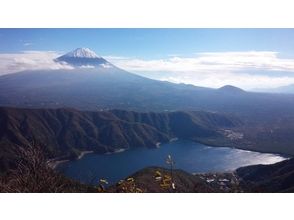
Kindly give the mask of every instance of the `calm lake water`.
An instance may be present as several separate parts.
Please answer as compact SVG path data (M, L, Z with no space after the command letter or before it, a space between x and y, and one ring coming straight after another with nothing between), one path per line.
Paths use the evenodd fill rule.
M154 149L141 148L133 149L118 153L100 155L98 154L87 154L82 159L68 162L59 165L57 169L64 173L67 176L85 183L96 184L100 178L106 178L110 183L114 183L130 175L139 170L148 166L155 166L168 167L165 163L166 157L170 154L174 160L176 169L182 169L190 173L203 172L209 172L230 171L242 166L257 164L271 164L285 159L284 157L275 154L261 153L236 149L223 147L211 147L201 144L189 141L178 140L167 144L161 145L160 148Z

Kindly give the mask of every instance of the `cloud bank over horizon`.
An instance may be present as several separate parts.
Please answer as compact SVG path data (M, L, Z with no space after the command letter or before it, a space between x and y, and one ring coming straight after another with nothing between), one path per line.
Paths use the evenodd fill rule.
M271 51L242 51L238 52L210 52L196 53L194 57L186 57L174 56L166 59L148 60L117 57L108 57L109 60L118 66L129 71L134 72L147 77L178 83L184 83L208 87L217 88L228 84L240 87L244 89L267 88L273 88L288 85L294 83L294 59L279 58L279 52Z
M230 51L226 52L209 52L197 53L193 56L187 57L177 55L169 56L165 59L143 59L130 57L114 56L102 56L115 65L126 70L140 75L159 80L164 80L177 83L185 83L199 86L217 88L229 84L245 89L266 88L272 88L294 84L294 58L281 58L279 53L275 51L245 51L233 52ZM0 54L0 75L13 73L25 70L53 69L72 69L73 67L65 63L58 63L53 60L62 54L55 51L25 51L18 53L10 53Z
M73 68L65 63L55 62L54 59L61 55L60 54L54 51L23 51L19 53L4 53L0 54L0 75L11 74L9 73L14 73L26 70L35 70L50 69L54 70L59 69L71 69Z

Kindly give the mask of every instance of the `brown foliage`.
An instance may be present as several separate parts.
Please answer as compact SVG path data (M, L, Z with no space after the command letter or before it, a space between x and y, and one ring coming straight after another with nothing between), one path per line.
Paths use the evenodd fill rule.
M49 167L40 147L36 146L29 146L25 147L19 147L15 152L18 157L17 165L15 169L11 170L5 175L0 178L0 192L19 193L30 193L35 192L39 193L46 192L79 192L87 189L88 188L78 183L76 183L55 172L54 170Z

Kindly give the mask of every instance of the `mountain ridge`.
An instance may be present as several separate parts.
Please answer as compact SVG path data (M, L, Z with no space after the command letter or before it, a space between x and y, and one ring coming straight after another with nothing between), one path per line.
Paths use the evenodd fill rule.
M290 85L283 86L267 89L254 89L258 92L271 93L286 94L294 94L294 84L288 84Z

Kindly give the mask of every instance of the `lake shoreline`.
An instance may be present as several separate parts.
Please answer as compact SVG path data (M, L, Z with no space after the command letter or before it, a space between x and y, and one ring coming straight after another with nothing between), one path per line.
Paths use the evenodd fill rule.
M93 151L81 151L77 158L73 159L68 159L70 158L66 159L67 158L63 159L54 158L47 161L47 164L50 168L55 169L61 164L72 161L77 160L78 160L82 159L85 155L90 154L95 152Z
M83 158L85 155L90 154L95 152L93 151L82 151L78 157L77 160L78 158L78 160Z

